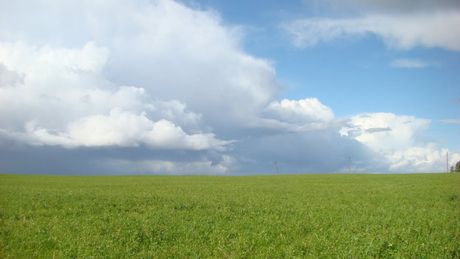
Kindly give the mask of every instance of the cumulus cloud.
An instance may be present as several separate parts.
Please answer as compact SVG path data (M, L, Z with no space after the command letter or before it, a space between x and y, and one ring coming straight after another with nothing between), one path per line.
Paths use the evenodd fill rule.
M0 112L4 118L0 123L2 135L34 145L58 145L70 148L81 146L134 146L145 144L153 148L172 148L197 150L213 148L224 150L223 146L230 142L217 140L212 133L198 133L189 135L172 122L180 123L186 126L197 125L202 115L187 111L186 105L176 100L168 101L153 101L143 88L124 86L118 87L104 78L100 73L108 58L108 49L97 46L91 41L80 49L69 49L63 48L53 49L46 45L39 49L20 42L15 44L0 44L0 60L4 61L3 70L12 75L6 68L16 71L4 85L12 85L11 81L20 73L26 75L19 85L0 89ZM155 118L159 121L153 121L149 118Z
M0 107L2 135L34 145L60 145L65 147L88 146L135 146L141 143L154 147L200 150L210 148L221 150L230 141L219 141L210 131L221 124L228 125L243 125L255 118L259 107L264 107L278 90L278 85L274 79L274 70L268 61L251 57L239 49L239 33L237 28L231 28L220 25L220 18L212 11L194 10L172 1L155 1L149 4L134 2L84 3L85 8L70 8L80 6L79 2L53 4L53 10L58 10L63 14L52 18L42 12L35 13L36 23L47 25L52 22L59 24L70 24L78 29L74 35L64 31L65 38L54 39L63 35L61 26L49 27L50 31L37 35L31 30L35 26L21 26L22 22L14 23L21 15L26 16L28 12L18 11L18 17L8 16L2 28L0 50L2 92L0 96ZM48 9L52 3L33 3L38 9ZM108 10L114 11L115 16L101 15ZM84 19L68 19L67 12L70 17L78 15ZM6 9L15 9L17 5L8 5ZM75 46L75 42L82 42L83 46ZM125 82L137 86L124 86ZM199 112L191 112L189 106Z
M281 87L276 80L275 71L270 61L248 55L240 47L243 33L239 27L223 26L218 14L211 10L194 9L170 0L153 1L105 2L71 1L54 3L45 1L40 2L6 3L0 11L2 22L0 27L0 146L5 151L12 142L37 147L62 147L70 150L103 147L114 151L133 147L163 150L161 159L144 159L144 164L175 165L171 168L186 172L184 165L190 164L197 173L202 166L203 172L222 172L224 166L215 166L230 157L224 152L231 152L232 139L241 137L240 129L251 128L251 123L259 118L259 113L279 94ZM170 159L167 150L184 152L179 159ZM195 153L212 152L198 158Z
M434 47L438 47L456 51L460 51L460 28L455 25L460 23L460 11L454 10L445 10L429 13L379 14L370 14L357 18L340 19L324 18L299 19L283 26L293 37L293 42L298 48L311 47L321 42L331 42L337 39L349 37L363 37L370 33L377 35L382 38L386 45L391 48L405 50L420 46L429 48Z
M316 98L309 98L297 101L293 100L284 99L280 102L276 101L272 102L267 108L267 112L270 112L279 117L279 119L284 121L297 123L316 122L328 122L334 120L334 114L332 110L328 107L324 105Z
M405 149L419 143L418 137L420 136L420 133L427 129L431 121L430 120L417 118L413 116L400 116L390 113L376 113L372 114L368 114L358 115L351 118L351 123L352 127L348 128L345 127L341 129L341 135L347 135L351 134L354 138L376 150L383 151L389 151ZM374 130L376 129L386 129L384 130Z
M218 13L198 7L191 8L171 0L137 1L21 1L4 2L0 11L0 118L0 163L2 172L37 173L182 173L189 174L237 172L250 173L271 173L273 161L277 161L281 171L286 173L325 172L343 172L348 164L348 157L352 156L357 171L384 171L401 161L400 157L414 157L412 147L427 147L419 144L418 133L430 122L410 117L393 119L381 116L380 123L336 118L332 109L315 98L279 101L282 86L278 83L272 61L248 55L241 47L244 33L240 27L224 25ZM299 22L297 32L301 38L308 25L317 39L299 40L301 46L348 35L363 35L370 32L379 33L387 40L400 37L400 33L387 32L383 26L388 20L370 17L375 20L372 28L353 20L343 26L318 20L317 27ZM443 42L449 37L438 34L440 40L431 42L418 32L417 25L408 40L394 40L397 47L421 45L446 46ZM381 134L391 145L374 138L375 134ZM341 137L337 130L348 125L346 133ZM393 23L402 22L402 28L408 24L401 18ZM412 121L411 127L404 128L406 121Z
M47 129L38 127L32 122L26 124L26 134L17 133L9 134L5 133L6 136L15 137L33 145L57 145L69 148L74 148L80 146L94 147L109 146L137 146L144 144L151 148L172 149L182 149L199 150L208 149L225 150L224 146L231 142L218 140L214 138L214 134L196 134L188 135L179 127L168 121L163 119L156 122L149 120L145 111L138 115L118 109L113 109L108 116L104 115L96 115L82 118L69 124L65 132L50 133Z
M261 117L255 119L247 125L252 128L269 129L280 132L299 132L320 130L324 130L334 128L336 129L341 127L346 124L346 120L339 118L335 118L334 114L331 108L322 104L317 98L308 98L300 100L294 100L284 99L280 102L276 101L271 102L261 113Z
M399 172L397 171L412 172L445 172L446 168L446 153L450 153L449 166L460 159L460 153L452 153L451 154L448 149L442 149L434 145L428 145L424 147L411 147L405 150L397 151L388 155L389 160L392 161L389 170Z
M350 127L343 127L340 132L343 136L347 136L356 140L364 144L387 159L388 167L390 171L399 172L443 172L445 167L445 155L448 150L441 148L439 143L428 140L424 137L423 133L428 127L431 121L426 119L417 118L413 116L396 115L391 113L374 113L370 114L363 114L355 116L350 119ZM460 156L458 153L452 153L451 159Z

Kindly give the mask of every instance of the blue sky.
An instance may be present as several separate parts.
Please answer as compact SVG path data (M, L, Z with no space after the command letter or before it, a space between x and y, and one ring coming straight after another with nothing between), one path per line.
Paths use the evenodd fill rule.
M460 86L460 28L460 4L456 1L367 1L361 0L329 1L180 1L166 0L138 1L25 1L1 2L0 49L0 173L59 174L271 174L275 160L282 173L348 173L348 158L352 157L354 173L404 173L445 171L447 151L450 165L460 160Z
M460 95L460 72L460 56L457 52L437 47L431 48L416 46L404 50L388 48L378 35L370 34L356 38L349 38L325 43L309 48L297 48L293 47L286 32L279 28L290 21L312 17L353 17L360 12L366 12L358 7L346 7L339 11L330 9L327 3L322 5L316 1L234 1L199 1L205 6L209 6L219 12L225 22L246 27L245 49L257 56L266 58L274 62L278 78L288 87L281 97L291 99L300 99L313 96L319 98L323 103L332 108L337 116L349 117L359 113L389 112L401 115L405 114L432 119L433 123L427 131L432 135L445 141L446 148L455 149L460 148L460 140L456 137L460 129L459 125L447 125L439 121L459 117L460 107L455 101ZM394 61L400 59L415 60L426 63L425 67L400 68L393 65ZM409 1L414 13L421 4Z
M207 6L211 6L221 14L224 20L234 25L248 26L244 44L247 51L257 56L266 58L274 62L278 78L286 84L289 90L282 94L286 98L298 98L316 96L335 109L339 116L349 116L357 113L385 111L403 114L412 114L418 116L425 116L437 120L454 117L459 113L452 101L460 95L458 84L460 77L458 70L460 64L459 53L438 47L430 48L418 46L405 50L392 49L387 47L379 36L368 34L359 38L348 38L322 44L309 48L297 48L292 45L286 32L281 29L281 25L297 18L320 17L331 17L328 11L310 10L312 4L299 1L275 1L267 3L255 1L245 5L246 1L202 1ZM399 68L392 66L392 62L398 59L419 60L428 63L427 67L415 68ZM343 95L354 101L354 105L347 105Z

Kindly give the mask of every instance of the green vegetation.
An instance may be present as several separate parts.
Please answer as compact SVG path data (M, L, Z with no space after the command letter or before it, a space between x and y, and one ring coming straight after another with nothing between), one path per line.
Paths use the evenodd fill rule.
M224 177L198 176L48 176L0 175L0 258L204 258L212 257L219 258L393 258L460 258L460 174L412 174L408 175L303 175Z

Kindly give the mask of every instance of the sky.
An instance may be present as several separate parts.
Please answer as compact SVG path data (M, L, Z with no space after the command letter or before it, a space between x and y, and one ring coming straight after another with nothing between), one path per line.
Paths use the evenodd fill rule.
M447 167L460 160L460 2L452 0L429 1L361 0L226 1L222 0L126 0L0 1L0 173L23 174L91 175L136 174L174 174L246 175L275 173L275 162L280 173L348 173L350 159L352 173L412 173L445 172Z

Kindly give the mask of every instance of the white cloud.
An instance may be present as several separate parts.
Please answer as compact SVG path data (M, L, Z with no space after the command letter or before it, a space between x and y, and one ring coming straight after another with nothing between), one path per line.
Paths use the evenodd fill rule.
M433 13L387 14L378 14L368 15L360 18L340 19L319 18L311 19L300 19L284 26L287 31L293 35L294 44L298 47L311 47L321 42L330 42L339 38L350 37L363 37L368 33L372 33L380 36L388 47L398 49L410 49L418 46L429 47L440 47L456 51L460 51L460 28L455 25L460 24L460 12L456 11L438 11Z
M134 147L145 152L162 152L157 160L144 159L139 168L138 162L127 159L114 159L126 162L125 172L130 173L130 165L137 171L175 173L221 173L238 165L230 155L232 139L235 134L238 138L243 128L251 127L251 122L259 120L259 113L279 94L281 87L276 81L274 69L270 61L250 56L241 49L242 32L239 27L224 26L216 12L190 8L170 0L109 2L79 1L54 2L50 1L10 3L1 8L0 42L0 148L8 149L7 144L14 141L45 150L56 146L70 149L62 152L79 152L87 147L106 147L93 155L102 154L109 149L115 154ZM114 169L105 163L107 167L96 170L105 171ZM195 156L204 152L208 152L201 159ZM104 161L99 155L97 163Z
M350 127L343 127L340 133L344 136L347 136L357 140L388 159L389 170L396 172L444 172L446 166L445 155L449 150L445 149L441 149L439 143L425 140L423 136L423 131L427 129L431 121L410 116L400 116L390 113L375 113L371 114L363 114L352 117L350 121ZM460 157L460 154L452 152L452 158Z
M451 152L447 149L441 149L436 146L428 145L424 147L412 147L405 150L397 151L393 153L388 155L389 160L391 161L391 165L389 169L392 171L398 172L446 172L446 153L450 152L449 165L451 165L457 161L460 161L460 154Z
M41 74L42 79L49 79L50 73L55 72L56 70L82 73L86 72L99 73L105 65L109 55L109 49L99 46L94 41L89 41L80 48L63 48L61 47L55 48L48 45L44 45L39 48L22 41L17 41L13 43L5 41L0 43L0 52L1 62L11 70L20 73L27 73L27 77L38 78Z
M351 126L350 128L342 128L341 134L350 136L378 151L391 151L405 149L411 147L418 143L416 137L427 128L431 121L429 120L417 118L413 116L400 116L390 113L376 113L372 114L363 114L352 117L350 122Z
M271 102L262 112L261 117L253 119L247 126L254 128L269 129L282 132L296 132L322 130L333 128L339 128L346 124L345 120L338 118L336 119L331 108L324 105L316 98L308 98L300 100L294 100L284 99L280 102L276 101Z
M319 122L331 122L334 118L334 114L332 110L328 107L324 105L316 98L309 98L297 101L293 100L284 99L280 102L274 100L267 108L267 112L272 113L277 116L283 121L298 123Z
M18 84L23 83L24 79L24 76L20 76L18 73L11 71L8 70L4 65L0 63L0 87L8 87L14 86Z
M91 42L80 48L67 49L65 48L53 49L48 46L37 48L22 42L12 44L0 44L0 59L3 63L2 68L2 85L11 86L0 88L0 113L3 119L0 123L3 136L34 145L58 145L69 148L81 146L137 146L143 143L153 148L202 150L207 149L225 150L224 146L230 142L217 140L212 133L186 134L181 127L175 125L174 122L193 128L200 122L201 115L187 110L185 104L176 100L168 101L155 101L151 99L145 89L128 86L118 87L105 79L100 73L108 60L108 50L97 46ZM20 83L14 83L18 73L26 75ZM148 116L159 121L152 121ZM18 72L13 73L10 69Z
M397 59L392 62L391 61L391 66L399 68L422 68L430 66L432 64L416 59Z
M197 114L204 123L211 124L207 129L229 128L247 126L256 118L260 110L267 106L282 89L275 79L275 71L270 61L252 57L240 49L242 34L240 27L223 26L219 16L215 12L189 8L171 0L157 0L149 2L138 1L118 2L84 2L78 1L29 3L34 12L14 4L7 5L0 13L3 18L0 33L1 48L0 53L1 61L9 71L26 75L26 81L22 96L34 93L50 100L47 107L51 107L57 100L55 96L63 100L63 95L68 95L67 101L76 96L78 89L84 88L88 93L81 93L77 100L87 101L90 96L94 106L110 88L129 85L145 91L145 95L158 102L176 100ZM76 102L72 101L65 107L52 107L52 111L63 110L67 115L73 115ZM163 118L171 120L167 110L181 109L164 107ZM106 115L115 106L111 102L104 111ZM21 113L34 113L26 106ZM35 107L42 107L34 97ZM50 9L58 15L48 15ZM52 114L56 112L40 112L40 114ZM126 98L120 95L119 102ZM24 20L32 21L25 25ZM37 118L34 114L29 120ZM136 109L136 114L143 110Z
M0 134L8 138L18 140L33 145L41 145L62 146L68 148L75 148L80 146L91 147L116 146L123 147L138 146L143 143L150 148L165 149L200 150L214 149L220 151L226 151L225 146L233 141L223 141L216 139L214 134L210 133L200 133L188 135L179 127L168 121L163 119L156 122L149 120L145 111L138 115L118 109L113 109L108 116L104 115L96 115L82 118L69 124L65 131L49 132L49 130L35 125L34 121L26 123L26 132L12 132L4 130L0 130Z
M239 48L241 35L239 28L222 26L219 16L212 11L194 10L173 1L160 0L147 3L138 1L122 2L89 2L71 1L64 3L41 2L31 4L35 12L28 12L29 9L17 9L18 5L8 4L0 13L6 12L0 29L0 110L2 135L35 145L61 145L65 147L110 145L131 146L143 143L155 147L200 150L210 148L221 150L227 141L220 141L210 132L219 127L241 127L249 124L280 89L270 62L247 55ZM113 110L123 110L122 115L140 129L116 124ZM166 139L161 139L144 136L140 133L152 131ZM59 15L53 16L44 10L55 10ZM7 14L14 10L17 14L13 16ZM179 139L183 140L182 144L176 144ZM31 21L24 25L23 19Z
M179 127L168 121L163 119L156 122L149 120L145 111L138 116L129 112L124 112L118 109L115 109L111 111L109 116L97 115L81 119L69 125L68 132L69 138L81 145L86 146L109 146L113 145L122 146L136 146L143 143L152 148L173 149L184 149L197 150L216 149L221 151L225 150L224 146L231 142L225 141L221 141L214 138L214 134L198 134L188 135Z

